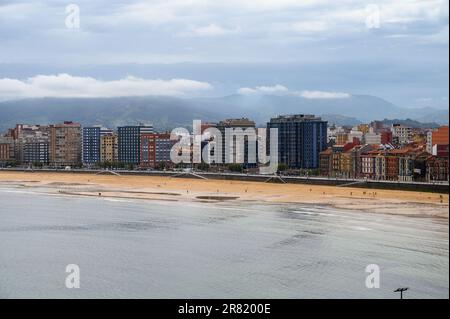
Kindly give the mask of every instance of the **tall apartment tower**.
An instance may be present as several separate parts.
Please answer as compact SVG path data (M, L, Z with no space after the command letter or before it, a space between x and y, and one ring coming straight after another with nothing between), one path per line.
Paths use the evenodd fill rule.
M22 164L32 164L39 163L43 165L49 165L49 159L50 135L51 130L49 126L33 125L18 124L14 130L16 139L15 150L15 158Z
M285 115L272 118L267 124L267 132L268 136L267 141L270 142L270 128L278 128L278 151L279 163L285 163L289 168L296 169L314 169L319 167L319 153L326 149L327 145L327 122L313 115L307 115L302 114L298 115Z
M0 136L0 166L2 166L6 164L11 161L15 160L14 145L14 140L12 137L6 136Z
M92 127L84 127L82 137L82 157L84 165L95 165L101 162L101 137L106 134L112 134L113 132L112 130L99 126L94 126Z
M116 133L112 132L104 134L101 134L100 139L100 162L105 163L103 162L108 162L112 163L118 161L118 137Z
M148 133L146 134L141 134L141 151L140 166L144 168L154 168L157 164L162 163L168 163L171 161L170 156L171 150L176 141L170 139L170 133Z
M81 124L70 121L65 121L64 123L52 125L50 127L50 165L55 167L72 166L80 166L82 161L81 154L82 156L82 131Z
M412 128L410 127L404 126L400 124L394 123L391 128L392 133L394 142L399 145L404 145L410 143L412 138Z
M227 119L219 122L214 126L220 131L222 139L221 143L222 153L222 164L231 163L236 163L243 164L244 168L257 167L257 141L250 141L250 144L246 130L249 129L255 134L256 134L255 122L246 118L241 118L239 119ZM233 130L233 141L228 141L228 146L226 143L226 130L228 129ZM255 158L251 159L249 157L249 153L250 151L255 153ZM238 144L237 139L244 141L243 146Z
M140 161L141 149L141 134L149 134L153 133L153 126L149 125L144 125L142 124L138 126L128 126L118 127L118 161L127 164L139 165Z

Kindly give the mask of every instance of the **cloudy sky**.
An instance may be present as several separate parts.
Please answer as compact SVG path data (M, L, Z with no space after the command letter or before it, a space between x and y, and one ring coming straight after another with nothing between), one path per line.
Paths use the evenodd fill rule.
M49 96L108 96L157 94L178 96L240 94L293 94L308 98L344 98L350 94L369 94L379 96L404 107L448 107L448 0L398 0L394 1L318 0L222 0L77 1L0 1L0 99Z

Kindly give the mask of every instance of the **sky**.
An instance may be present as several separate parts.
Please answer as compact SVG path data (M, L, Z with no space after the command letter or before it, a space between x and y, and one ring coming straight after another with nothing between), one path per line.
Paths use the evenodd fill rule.
M394 1L318 0L226 0L72 1L0 1L0 100L44 96L77 96L81 97L134 95L211 96L234 94L291 94L309 98L344 98L353 94L370 94L384 98L402 107L427 107L448 108L448 59L449 47L448 0L398 0Z

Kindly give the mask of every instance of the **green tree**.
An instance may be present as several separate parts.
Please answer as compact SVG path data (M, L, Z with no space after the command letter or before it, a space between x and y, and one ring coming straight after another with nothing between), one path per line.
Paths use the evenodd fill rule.
M39 162L40 161L36 161L32 163L32 166L37 168L41 168L43 167L43 163Z
M6 166L8 166L15 167L19 165L19 161L15 160L11 160L7 162L6 161Z
M210 165L208 163L202 162L197 165L197 169L204 171L208 171L210 167Z
M278 172L282 172L287 170L288 168L288 166L284 163L279 163L278 166Z
M241 173L243 170L243 166L241 164L235 163L231 163L233 164L228 164L228 166L227 167L229 171L233 172L237 172Z

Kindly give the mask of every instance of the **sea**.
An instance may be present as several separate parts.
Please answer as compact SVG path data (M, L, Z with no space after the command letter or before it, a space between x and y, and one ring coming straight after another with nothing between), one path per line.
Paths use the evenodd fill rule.
M325 205L279 204L235 201L213 202L196 202L86 197L60 194L50 189L20 187L3 183L0 187L0 298L354 298L378 298L399 299L396 288L409 287L403 298L449 298L449 228L448 219L373 213L338 209Z

